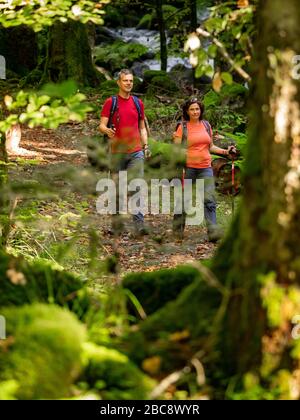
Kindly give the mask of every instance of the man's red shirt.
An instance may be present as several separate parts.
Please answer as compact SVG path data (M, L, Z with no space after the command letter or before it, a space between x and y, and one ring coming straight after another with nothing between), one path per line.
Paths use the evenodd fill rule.
M134 153L142 150L141 138L139 128L139 115L131 95L127 100L118 95L117 100L117 106L112 119L112 123L116 130L115 136L110 140L112 153ZM112 105L112 98L110 97L104 103L101 115L103 117L109 118ZM144 107L143 102L139 99L141 111L141 120L144 120Z

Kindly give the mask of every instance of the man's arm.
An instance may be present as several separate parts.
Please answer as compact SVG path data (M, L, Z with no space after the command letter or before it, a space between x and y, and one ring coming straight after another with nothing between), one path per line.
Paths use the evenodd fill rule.
M109 119L110 118L105 117L101 117L100 121L99 130L101 133L107 135L109 138L113 138L115 134L115 129L107 127Z
M141 139L141 142L144 149L147 145L148 147L148 135L145 123L145 120L141 120L139 123L139 127Z

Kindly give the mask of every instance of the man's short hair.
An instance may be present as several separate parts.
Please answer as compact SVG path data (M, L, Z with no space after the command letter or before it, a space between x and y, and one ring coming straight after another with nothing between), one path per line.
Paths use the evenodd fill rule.
M122 69L118 74L118 80L121 80L122 75L132 75L133 77L133 72L129 69Z

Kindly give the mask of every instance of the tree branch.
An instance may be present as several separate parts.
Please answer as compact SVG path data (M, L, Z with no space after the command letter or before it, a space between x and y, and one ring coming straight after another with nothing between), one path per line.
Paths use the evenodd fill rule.
M206 31L199 27L196 31L197 31L198 34L207 38L211 38L213 43L219 48L221 53L225 59L229 62L235 71L247 81L251 81L251 78L249 74L238 65L234 62L234 61L230 56L225 47L221 42L210 33Z

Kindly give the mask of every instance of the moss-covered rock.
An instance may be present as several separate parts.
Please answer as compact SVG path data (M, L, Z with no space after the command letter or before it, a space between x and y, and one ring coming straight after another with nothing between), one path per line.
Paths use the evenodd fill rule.
M27 303L39 302L54 303L64 306L68 306L79 315L87 309L88 303L83 281L78 276L69 273L63 270L46 260L36 260L33 262L28 262L21 258L16 258L2 252L0 252L0 307L14 305L23 305Z
M144 82L146 83L150 83L154 77L167 77L167 75L166 71L158 70L148 70L144 72Z
M220 292L211 286L199 276L198 278L181 291L176 300L170 302L146 319L141 327L144 333L151 335L156 337L164 331L170 333L183 330L185 329L189 331L191 337L195 337L206 336L211 331L212 323L217 310L220 305L222 296Z
M85 329L72 313L65 309L52 305L35 304L2 309L1 313L6 318L6 331L7 339L0 348L0 390L9 394L11 398L24 399L53 399L67 397L70 393L70 387L81 371L82 364L81 357L82 346L85 338Z
M143 399L147 399L151 390L155 387L155 382L144 374L123 354L115 350L97 346L91 343L85 343L83 357L85 369L80 381L87 383L89 387L98 391L103 399L114 400Z
M175 300L183 289L193 282L195 279L199 278L199 272L196 268L189 266L183 266L175 269L165 269L153 272L132 273L125 277L122 283L123 288L129 289L138 299L146 313L149 315L153 313L170 301Z
M159 369L161 373L167 373L179 368L186 364L199 349L207 347L209 339L212 340L211 334L217 334L219 330L220 326L215 323L218 310L222 300L222 295L219 290L213 287L199 276L194 281L181 290L177 298L167 303L140 323L137 331L130 333L125 337L120 345L122 349L133 361L139 365L143 365L145 360L155 357L159 359L160 363Z
M100 92L103 98L106 98L110 96L114 95L118 93L118 86L116 82L116 80L108 80L100 84L99 89Z
M150 95L157 93L159 93L165 95L171 95L179 91L179 90L175 82L168 76L157 76L152 79L148 88L147 89L147 94Z

